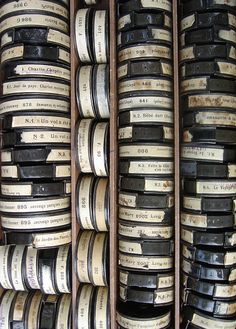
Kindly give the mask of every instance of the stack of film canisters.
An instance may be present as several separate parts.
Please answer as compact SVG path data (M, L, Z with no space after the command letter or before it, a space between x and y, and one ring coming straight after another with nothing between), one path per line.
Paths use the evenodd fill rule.
M1 323L2 328L33 328L58 329L62 328L71 329L72 327L71 315L72 311L71 298L70 294L53 295L47 294L42 294L39 290L28 292L17 292L13 290L0 290L0 301Z
M214 327L234 329L236 324L236 223L235 219L236 189L236 118L235 114L236 100L236 1L191 1L181 1L179 10L181 15L180 26L180 107L182 111L183 139L181 161L182 189L181 232L181 290L183 318L182 328L205 328Z
M69 17L69 3L65 0L56 1L52 0L21 0L15 1L7 0L0 3L0 51L1 79L0 96L1 147L0 219L3 233L0 249L0 262L1 266L0 287L5 290L1 296L0 305L1 323L3 327L22 328L71 328L71 254L71 221L70 198L71 191L70 148L70 48Z
M148 2L133 0L118 2L117 50L118 58L117 76L118 80L118 123L119 167L119 192L118 205L119 209L118 224L118 258L119 262L118 293L119 298L117 323L119 328L126 329L133 327L148 328L171 328L172 311L174 300L174 284L173 261L174 254L173 231L174 210L173 133L173 73L172 50L172 1Z
M109 215L109 126L110 110L109 97L110 93L109 86L110 82L109 63L109 10L96 8L96 1L85 1L85 4L95 6L82 8L77 11L75 18L75 39L79 63L75 82L78 113L78 120L75 131L76 162L79 173L76 191L76 211L78 224L80 228L77 239L75 262L75 269L80 286L77 292L75 319L77 329L96 329L100 328L110 329L109 292Z

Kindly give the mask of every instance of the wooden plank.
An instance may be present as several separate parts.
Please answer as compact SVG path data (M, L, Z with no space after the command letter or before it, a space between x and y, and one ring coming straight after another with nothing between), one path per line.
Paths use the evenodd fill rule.
M76 166L75 157L75 151L76 147L75 142L75 125L78 119L78 114L76 98L76 87L75 83L76 71L79 64L75 44L75 36L74 27L75 15L77 11L78 7L78 1L74 0L70 0L70 19L71 41L71 203L72 237L72 267L71 271L72 275L72 328L76 329L77 327L75 323L75 317L76 295L78 287L78 282L75 270L75 264L76 246L77 236L79 229L77 222L76 215L76 184L79 173Z
M110 302L111 324L111 329L116 329L116 311L117 289L117 189L118 161L117 138L117 98L116 57L116 0L109 0L110 26Z
M179 99L179 66L178 43L178 0L173 0L173 46L174 68L174 112L175 134L174 150L175 158L175 318L175 329L180 329L180 159L180 134Z

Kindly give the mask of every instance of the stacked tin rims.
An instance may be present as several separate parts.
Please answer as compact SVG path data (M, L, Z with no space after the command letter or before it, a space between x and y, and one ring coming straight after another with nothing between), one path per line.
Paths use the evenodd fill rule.
M109 30L108 11L103 9L96 9L96 2L86 1L86 5L94 5L93 7L78 9L75 19L75 39L79 62L76 78L76 94L79 119L76 128L76 160L79 173L76 192L76 211L78 224L80 229L78 234L76 251L75 268L80 285L77 294L75 320L77 329L110 329L109 294L108 286L109 282L109 203L109 124L110 111L109 106Z
M183 194L181 218L182 288L183 319L182 328L207 328L214 327L234 329L236 325L236 234L235 226L236 170L236 118L235 114L236 104L236 86L235 82L236 72L236 1L217 1L182 1L181 7L180 36L181 107L182 111L183 137L181 169L183 181Z
M70 189L70 67L69 11L67 1L38 1L20 1L1 1L0 10L1 77L0 106L0 113L2 126L0 215L3 232L2 246L0 246L0 286L5 289L0 300L1 328L8 328L12 322L13 327L17 325L15 321L19 321L21 326L37 328L39 321L45 322L48 318L48 328L70 327L70 296L47 297L41 293L50 295L70 292L70 244L71 240ZM69 309L65 313L65 318L57 322L56 307L65 303ZM38 288L37 292L30 291Z
M119 128L118 132L119 152L119 186L118 253L119 265L118 292L119 300L117 321L119 328L171 328L171 312L174 301L173 246L173 224L174 218L173 211L174 207L173 194L174 189L173 174L173 77L172 48L172 6L171 1L145 1L130 0L118 2L118 36L117 41L118 63L118 94Z

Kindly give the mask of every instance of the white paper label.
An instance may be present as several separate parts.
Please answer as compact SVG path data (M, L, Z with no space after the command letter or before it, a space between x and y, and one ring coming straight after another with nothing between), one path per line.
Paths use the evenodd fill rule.
M164 192L172 192L174 189L174 185L172 180L165 180L149 179L145 179L145 183L144 190L147 191Z
M49 42L55 43L66 47L69 48L70 48L70 38L68 34L61 33L60 31L56 31L56 30L49 29L47 39L48 43Z
M236 192L236 182L234 181L229 181L225 180L219 181L221 180L217 180L215 181L197 181L196 184L196 192L202 194L200 193L207 194L230 194L228 195L235 194Z
M59 4L54 3L50 1L43 1L43 2L35 0L21 0L19 1L13 1L4 5L2 5L0 12L0 17L4 16L5 15L23 11L24 12L28 10L44 11L46 13L51 13L56 14L68 19L69 17L69 13L67 9Z
M86 231L83 231L79 239L78 247L77 252L77 272L78 278L80 282L89 283L90 283L89 271L88 264L88 258L90 245L92 236L94 231L84 230Z
M126 317L122 315L117 312L117 320L118 324L122 326L123 328L136 329L152 329L163 328L167 327L170 323L171 319L171 314L170 312L162 316L155 318L148 319L146 318L136 318Z
M157 41L161 43L162 41L163 40L171 43L172 41L172 33L163 29L151 29L152 36L153 38L159 40Z
M201 199L199 198L188 197L184 197L183 200L183 207L187 209L194 210L201 210Z
M82 63L83 62L90 62L90 55L88 49L88 43L86 30L87 28L87 17L89 13L89 9L87 8L85 9L81 9L77 12L75 20L75 34L77 49L79 57Z
M38 280L38 250L31 247L27 247L26 262L26 271L27 281L31 289L40 289L40 286Z
M78 84L79 82L78 91L78 97L79 105L83 114L83 117L87 118L95 116L94 111L93 98L92 96L91 83L93 66L89 65L91 66L82 66L79 71L78 78L79 79Z
M60 303L58 307L57 319L56 324L56 328L54 329L68 329L68 325L70 317L69 318L71 307L71 295L69 294L63 294L61 298Z
M7 18L0 22L0 33L1 33L7 30L18 27L33 27L37 26L42 27L48 27L57 29L63 32L68 33L69 31L69 26L64 20L48 15L42 15L30 13L30 14L25 13L21 15L15 15Z
M138 255L139 256L132 255L128 255L120 253L119 254L119 265L120 265L127 268L138 269L142 269L147 271L158 270L164 270L171 269L173 265L173 258L171 257L146 257Z
M1 63L3 63L8 60L11 59L21 58L23 56L24 52L24 46L20 45L22 46L18 46L12 47L3 51L1 55Z
M107 65L103 64L101 64L97 66L96 85L96 97L98 109L99 114L101 118L109 118L110 116L109 101L108 97L109 97L107 88L106 84L107 74L106 76Z
M219 112L209 111L205 112L204 110L204 112L200 112L196 113L195 118L196 123L203 125L223 125L236 126L236 115L235 113L227 112Z
M11 290L7 290L9 291L6 291L1 301L0 308L0 329L9 329L10 315L11 315L10 312L14 297L15 297L16 292Z
M12 286L8 275L9 261L8 259L10 250L10 245L5 245L7 246L0 246L0 265L1 269L0 274L0 282L1 286L5 289L13 289L13 286ZM1 320L0 323L1 325Z
M44 294L55 294L56 292L54 288L52 275L52 271L50 267L51 266L46 265L41 265L41 282L42 286L41 288Z
M221 29L223 30L219 30L218 34L220 39L221 39L232 42L233 43L235 43L236 37L236 31L232 30L233 29L229 30L225 30Z
M81 290L80 293L80 295L76 298L79 298L78 306L77 310L78 314L77 320L77 324L78 328L83 329L90 329L90 322L91 302L91 296L93 292L93 288L94 289L92 285L84 285Z
M108 307L109 291L107 287L99 287L97 292L95 308L95 319L96 327L99 327L99 329L107 329L109 326L107 314L108 314Z
M106 153L106 146L107 142L106 139L107 135L106 134L108 127L108 122L98 122L94 130L93 139L93 144L92 142L93 147L92 149L93 161L94 169L97 176L107 176L106 161L107 154Z
M140 1L143 8L161 9L164 10L171 12L172 8L172 6L171 1L167 0L142 0Z
M195 78L193 79L187 79L182 81L181 84L181 91L184 92L195 90L206 90L208 86L208 79L206 78Z
M198 314L194 314L191 323L192 323L205 329L235 329L236 325L236 319L235 321L233 320L225 322L226 321L222 321L219 319L214 319L212 316L211 318L207 317L207 318L202 316Z
M8 166L2 166L1 169L1 177L6 178L18 178L18 166L10 165Z
M217 61L217 64L219 68L220 73L222 73L222 74L231 76L236 77L236 65L232 63L226 62L221 62Z
M77 145L78 155L79 165L82 172L88 173L92 172L90 161L90 143L91 127L92 119L83 119L85 120L81 120L78 129L78 147Z
M65 178L63 177L70 178L71 176L71 166L69 165L56 165L55 168L55 177L58 178Z
M41 216L36 216L26 217L22 216L18 217L10 217L2 215L1 214L1 219L2 227L7 228L5 229L22 230L34 229L36 230L41 229L46 227L49 228L55 228L65 226L70 224L71 222L71 214L69 213L65 213L65 214Z
M132 207L136 207L136 196L134 195L127 194L123 193L119 193L119 205L127 206Z
M172 89L172 83L168 80L162 79L158 78L160 79L143 79L127 80L119 83L119 91L120 95L122 93L146 90L155 91L165 91L170 92Z
M224 149L211 148L197 147L192 147L184 146L183 145L181 154L182 158L189 159L208 160L210 159L214 161L223 161L224 155Z
M220 95L208 94L206 95L199 95L189 96L188 99L188 107L191 108L198 107L202 108L209 107L224 108L228 108L235 109L236 107L236 96Z
M0 113L2 114L11 112L38 111L47 111L58 112L56 111L63 112L69 112L70 108L70 106L69 102L61 100L52 99L38 98L40 99L34 98L24 98L24 100L17 100L1 102L0 105Z
M93 176L85 176L81 178L77 197L78 199L77 208L78 206L78 219L83 229L94 229L94 228L91 215L91 209L92 205L90 201L91 201L91 185L93 181Z
M70 289L69 289L67 281L67 277L69 270L69 269L67 266L67 262L69 255L69 245L65 245L67 246L61 246L58 250L58 252L56 260L56 284L58 289L60 293L70 293Z
M104 10L97 10L95 11L94 20L94 24L93 29L94 27L93 34L94 50L96 61L96 63L106 63L107 61L106 50L107 44L106 39L107 37L106 32L107 34L106 27L106 20L107 12Z
M166 291L156 291L154 295L154 301L155 305L161 305L165 303L169 303L174 301L174 289L170 289Z
M152 145L121 145L119 148L119 154L121 158L130 157L139 157L143 158L147 157L170 158L173 156L173 149L172 147L159 145L158 146Z
M131 16L129 13L128 15L122 16L118 21L118 30L119 30L123 29L126 25L131 23Z
M3 83L3 95L8 95L30 93L45 94L43 93L49 94L53 94L58 96L62 96L69 97L70 93L70 89L69 85L61 83L43 81L27 81L25 80L23 81L7 82Z
M173 123L173 112L169 111L159 110L135 110L133 111L134 110L130 111L130 123L139 123L148 122L155 123L153 122L164 123Z
M44 76L49 77L63 79L70 81L70 70L59 67L60 66L47 65L39 64L41 65L33 64L20 64L15 67L14 71L16 75L25 76L33 76L35 77L39 75L40 77Z
M97 230L101 232L105 232L108 231L107 224L107 210L109 206L108 203L107 196L108 182L109 184L108 179L104 178L100 178L98 182L95 197L95 218Z
M24 283L23 285L22 266L23 256L25 248L25 246L21 245L17 245L16 247L15 245L14 251L12 256L11 265L11 277L13 284L14 290L23 291L25 290Z
M194 59L195 57L194 51L194 47L192 45L191 47L187 47L180 50L180 61L184 61L190 59Z
M165 215L164 211L160 210L154 210L156 209L150 210L146 210L142 209L136 210L138 209L132 209L123 207L119 207L119 218L125 220L133 222L156 223L162 223L164 220Z
M207 216L205 215L190 214L182 212L181 215L181 224L187 226L196 227L200 227L207 228Z
M158 58L171 59L172 57L172 52L170 48L168 47L149 44L146 45L132 46L119 51L118 54L118 61L121 62L127 60L143 57L142 58L150 57L154 58Z
M129 169L129 173L148 174L155 174L162 175L173 174L174 168L173 162L155 161L146 161L144 162L130 161Z
M106 246L107 234L105 233L97 233L94 240L93 247L91 263L92 283L96 286L105 286L106 284L105 277L106 275L105 270L106 266L105 265L107 260L103 258L105 254L106 256L106 249L105 251Z
M142 246L141 243L129 242L126 240L119 240L119 251L130 254L137 254L141 255L143 254L142 250Z
M149 96L145 97L144 95L143 97L135 96L136 97L123 98L119 100L119 111L121 111L134 108L140 108L147 107L145 108L153 107L157 107L163 109L167 109L172 110L173 105L173 101L172 98L167 97Z
M23 321L24 319L24 315L27 299L29 295L29 293L27 292L19 292L17 295L15 302L15 304L13 314L13 321Z
M71 230L65 230L67 231L49 233L35 234L33 242L33 246L36 248L45 248L56 247L67 244L71 243Z
M195 18L195 14L193 14L191 15L186 17L181 20L181 32L182 32L187 29L193 26L196 20Z
M41 308L42 298L43 296L41 292L40 291L36 291L34 294L34 295L29 306L28 317L27 319L28 329L33 329L37 328L38 325L39 315Z
M171 226L168 227L164 226L144 226L136 225L138 226L132 225L125 225L121 223L119 223L119 234L127 237L138 238L157 238L170 239L173 235L173 227Z

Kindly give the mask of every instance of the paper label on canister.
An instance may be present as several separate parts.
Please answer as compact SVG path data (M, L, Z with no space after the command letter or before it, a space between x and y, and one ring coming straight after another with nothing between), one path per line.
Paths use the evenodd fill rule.
M10 250L10 245L5 245L7 246L0 246L0 262L2 267L0 273L0 282L1 286L5 289L13 289L13 287L11 284L10 279L8 273L9 263L8 259Z
M125 220L135 222L144 222L157 223L161 223L164 221L165 213L164 211L160 210L154 210L156 209L150 210L143 210L145 209L140 210L129 208L119 206L119 218Z
M196 183L196 187L197 193L210 194L235 194L236 192L236 182L234 181L229 181L223 180L225 181L221 181L217 180L219 181L197 181Z
M76 298L79 298L78 309L77 326L82 329L90 329L90 314L92 305L91 304L91 297L93 293L93 289L94 289L92 285L84 285L80 291L80 295Z
M69 245L64 245L66 246L61 246L58 250L56 261L56 284L58 289L60 293L70 293L70 289L69 289L67 281L68 271L69 270L67 266L68 262L69 252Z
M61 33L60 31L56 31L56 30L49 29L48 31L47 40L49 42L55 43L67 47L65 48L70 48L70 38L68 34Z
M34 235L33 246L36 248L45 248L56 247L67 244L71 243L71 230L65 230L67 231L48 233L36 234Z
M58 112L56 111L63 112L69 112L69 102L63 100L59 100L50 98L44 99L46 98L24 98L24 100L16 100L1 102L0 105L0 113L2 114L11 112L38 111L53 111Z
M130 225L124 225L121 223L119 223L119 234L127 237L136 238L155 238L159 238L170 239L173 235L173 227L171 226L167 227L163 226L142 226L138 225L136 226L132 224L132 226Z
M190 159L207 160L211 159L214 160L223 161L224 157L224 149L213 148L195 147L188 147L184 146L183 148L182 146L182 155L181 153L182 158Z
M147 191L164 192L172 192L174 189L174 185L172 180L165 180L145 179L145 183L144 190Z
M106 143L107 143L106 139L105 139L107 135L106 134L108 127L108 122L98 122L96 125L93 136L93 144L92 142L93 147L92 151L93 155L93 163L96 175L99 176L107 176L106 163L106 155L107 157L106 150Z
M107 14L106 10L96 10L94 18L94 24L93 28L94 30L93 34L94 38L94 50L97 64L98 63L105 63L107 62L106 49L107 45L106 40L108 31L106 29L106 22Z
M10 59L21 58L23 56L24 52L24 46L20 45L22 46L18 46L12 47L3 51L1 55L1 63L3 63L8 60Z
M193 90L206 90L208 85L208 78L195 78L193 79L187 79L182 81L181 84L181 91L184 92L190 91Z
M159 145L158 146L152 145L148 145L142 144L144 145L123 145L119 147L119 154L121 158L126 157L152 157L167 158L171 158L173 155L173 149L172 147Z
M201 200L200 198L196 198L188 197L185 196L183 199L183 207L191 210L201 210Z
M56 328L54 329L68 329L68 325L69 317L71 306L71 295L69 294L63 294L60 302L57 314Z
M119 240L119 251L130 254L138 254L142 255L142 247L141 243L130 242L126 240Z
M55 177L59 178L68 177L68 178L71 177L71 166L69 165L56 165L55 168Z
M129 268L136 269L151 271L154 270L163 270L172 269L173 259L172 257L149 257L130 255L119 253L119 265Z
M26 262L26 271L27 281L31 289L40 289L40 286L38 280L38 250L31 247L27 247Z
M69 225L71 222L71 217L70 213L66 213L66 214L55 215L51 216L38 216L26 217L22 216L18 217L11 217L2 215L1 218L2 225L4 228L16 230L26 229L36 229L34 230L42 229L46 227L50 228L54 228Z
M157 284L157 288L159 289L171 287L174 285L174 275L170 276L168 276L158 277Z
M136 207L136 196L134 195L122 193L119 193L119 205L127 206L132 207Z
M135 108L139 108L148 107L146 108L153 107L157 107L161 109L167 109L172 110L173 106L173 99L169 97L148 96L144 96L140 97L138 96L134 96L136 97L123 98L119 100L119 111L123 111L129 109Z
M55 149L51 149L51 150L48 155L46 161L47 162L65 161L68 161L68 163L71 159L71 151L68 149L61 149L57 148Z
M0 329L9 329L10 315L11 315L10 312L14 297L15 297L16 293L15 291L9 290L7 291L6 291L1 301L0 313L0 317L1 321L0 322Z
M37 75L42 76L53 77L61 79L66 79L64 80L70 81L70 70L58 66L48 65L40 64L42 65L32 64L18 64L15 68L14 70L15 74L22 76L26 75L26 76L30 75L37 76Z
M107 225L107 221L106 216L108 206L109 208L107 197L106 199L107 194L108 180L107 178L100 178L98 183L97 186L95 198L95 216L96 224L98 231L106 231L108 230Z
M106 274L107 273L104 273L106 266L105 268L106 259L104 259L104 253L106 246L106 237L107 237L106 233L97 233L94 240L93 247L92 255L91 266L92 281L95 286L105 286L106 284L105 280ZM105 258L107 253L105 251Z
M151 111L147 109L148 110L135 110L130 111L130 123L134 123L153 122L173 123L173 112L169 111L159 110L151 110Z
M224 265L234 265L236 261L236 252L226 252L224 259Z
M88 42L87 37L88 39L87 30L87 21L89 13L89 9L88 8L84 9L79 9L76 15L75 28L75 33L77 49L79 56L80 60L83 62L90 62L91 58L88 49Z
M34 329L38 327L39 323L39 319L41 307L42 299L43 296L41 292L40 291L36 291L34 294L34 295L29 306L28 317L27 319L28 329Z
M181 27L181 32L193 26L196 20L195 15L196 14L192 14L192 15L186 17L182 19L181 20L180 29Z
M91 238L93 234L93 231L86 230L80 235L79 240L77 252L77 271L78 277L80 282L90 283L89 272L88 263L89 247L90 249Z
M93 66L82 66L79 71L78 78L79 87L78 90L78 96L80 107L84 117L94 117L94 108L92 94L91 86L91 81Z
M192 45L191 47L187 47L183 49L180 50L180 61L184 61L190 59L194 59L195 57L194 51L194 47Z
M6 166L2 166L1 169L1 177L6 178L18 178L18 166L13 165L10 165Z
M68 63L69 65L70 63L70 53L60 48L58 51L58 59L59 59Z
M43 131L41 130L40 132L32 131L22 131L21 134L21 143L48 143L46 144L61 143L70 144L70 136L71 138L70 132L54 131Z
M25 289L23 282L22 269L23 253L24 255L25 246L21 245L16 245L13 252L11 263L11 277L13 284L15 290L24 291Z
M44 93L49 94L56 94L54 95L69 97L70 93L70 89L69 85L61 83L52 82L44 81L30 81L25 80L23 81L7 82L3 83L3 95L21 94L36 93L40 94Z
M70 32L69 31L69 25L63 20L53 16L47 15L42 15L30 13L30 14L25 13L20 15L15 15L7 18L0 22L0 33L1 33L7 30L18 27L36 27L34 26L47 27L54 28L66 33Z
M140 45L136 46L128 47L118 52L118 61L121 62L127 60L134 59L142 57L143 58L151 57L154 58L158 58L171 59L172 57L172 52L171 48L163 46L153 45L145 44L147 45Z
M236 59L236 48L232 46L231 45L229 53L229 57L233 59Z
M162 175L173 174L173 170L174 170L173 166L173 162L155 161L151 161L139 162L131 161L130 164L129 169L129 173L134 173L141 174L139 173L148 174L155 174Z
M90 200L91 202L91 195L90 197L91 189L91 185L93 181L93 176L83 176L80 182L78 194L78 218L80 222L83 229L94 229L94 228L91 216L91 208L92 206Z
M162 291L155 291L154 296L154 301L155 305L161 305L167 303L171 303L174 299L174 289L168 289L170 290Z
M107 74L106 76L107 65L105 64L101 64L97 66L96 85L96 97L98 109L99 114L101 118L108 118L110 117L109 106L109 97L106 82Z
M3 17L4 15L11 14L16 12L25 11L30 10L28 11L34 10L45 11L45 13L51 13L59 15L64 17L65 18L69 18L69 13L67 9L59 4L49 1L38 2L37 0L21 0L17 1L13 1L2 6L0 10L0 17Z
M23 127L31 127L35 125L37 126L50 127L55 128L70 129L70 125L71 121L69 118L50 116L36 115L32 116L26 115L28 116L14 116L12 119L12 128Z
M99 329L106 329L109 327L108 320L108 305L109 291L107 287L99 287L97 291L95 309L95 321L97 328L99 325Z
M160 9L165 10L171 12L172 8L172 6L171 1L165 0L141 0L141 4L143 8L147 8Z
M207 107L226 108L230 108L235 109L236 105L236 98L235 96L221 95L208 94L206 95L199 95L189 96L188 99L188 107L191 108L198 107L203 108Z
M144 91L148 90L153 91L164 91L171 92L172 88L172 84L171 81L163 79L129 79L131 80L124 81L119 83L119 93L124 93L138 91L142 90Z
M78 154L79 164L81 171L86 173L92 172L90 161L90 136L92 119L84 119L86 120L81 120L81 121L78 128L78 143L77 148Z
M39 212L44 212L56 210L60 210L64 209L69 208L70 204L70 197L61 197L63 198L58 198L50 200L41 200L35 201L37 200L23 201L11 201L1 200L0 205L0 210L1 212L12 213L25 213L32 212L30 213Z
M152 36L153 38L158 40L158 42L162 42L162 40L166 41L171 43L172 39L172 33L169 31L162 29L153 29L155 28L151 29Z
M157 318L145 319L147 318L133 318L124 316L118 313L117 314L117 320L118 324L125 328L134 329L151 329L164 328L168 326L171 320L171 314L170 312L166 314Z
M192 319L191 323L197 326L202 327L208 329L235 329L236 325L236 319L235 321L233 320L225 322L226 321L221 321L219 318L215 319L214 318L204 317L198 314L194 314L192 318Z
M25 308L28 296L29 296L29 293L27 292L18 292L17 297L15 301L15 304L13 314L13 321L23 321L24 317Z
M235 4L234 0L213 0L212 3L213 1L213 5L223 5L230 6L234 7L235 5Z
M214 297L223 298L227 296L229 298L235 297L236 295L236 285L216 285L215 291L214 293Z
M195 227L200 227L207 228L207 216L205 215L189 214L182 212L181 215L181 224L183 225Z
M124 16L123 15L120 19L119 17L118 24L118 30L120 30L124 28L125 26L126 25L131 23L131 15L129 14Z
M232 30L225 30L221 29L223 30L219 30L218 35L219 33L219 38L223 39L224 40L229 41L233 43L235 43L236 37L236 33L235 31L231 29Z
M218 60L217 64L219 68L220 73L227 75L234 76L235 78L236 74L236 64L235 64L228 62L219 62Z
M236 115L235 113L225 112L218 112L209 111L205 112L200 112L196 113L195 117L196 123L205 125L209 124L210 125L223 125L236 126Z
M1 160L2 164L4 162L12 162L12 155L11 151L6 151L2 150L1 153Z

